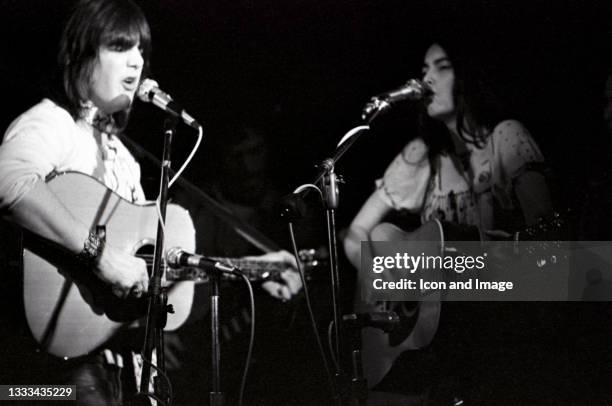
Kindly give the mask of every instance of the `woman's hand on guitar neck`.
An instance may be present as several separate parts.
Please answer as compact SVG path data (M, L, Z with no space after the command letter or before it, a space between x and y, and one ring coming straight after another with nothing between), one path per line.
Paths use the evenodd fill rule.
M106 245L96 266L95 273L101 280L112 286L112 290L115 295L121 298L125 298L129 296L138 297L147 292L149 278L145 261L142 259L121 251L108 245Z

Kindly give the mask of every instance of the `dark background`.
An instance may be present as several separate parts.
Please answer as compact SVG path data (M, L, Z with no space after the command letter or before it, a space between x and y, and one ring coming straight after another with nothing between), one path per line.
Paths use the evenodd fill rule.
M314 176L314 164L329 156L344 133L360 123L360 111L371 96L395 88L410 78L419 78L423 52L436 35L464 37L482 47L481 58L495 68L497 84L503 91L513 116L525 122L553 168L553 187L559 207L580 208L589 176L602 168L592 163L606 158L606 135L602 121L603 82L610 67L612 6L606 1L476 0L472 1L258 0L161 0L139 2L149 20L153 37L152 77L204 125L204 142L185 176L206 191L214 180L225 157L220 153L237 123L247 123L266 135L272 161L270 179L275 188L285 194ZM6 128L16 116L40 99L53 66L62 25L72 0L0 0L0 94L3 100L0 112L0 128ZM382 174L387 164L414 132L414 116L409 106L401 106L379 120L375 129L360 140L336 168L345 178L338 215L338 226L344 229L373 188L373 181ZM266 353L271 365L287 364L269 378L255 377L263 404L283 404L283 396L267 394L291 391L286 404L326 400L324 380L312 342L302 331L286 337L293 342L272 341L279 351ZM129 136L157 155L161 153L163 113L148 105L136 103L128 130ZM567 342L590 344L571 323L583 317L585 308L553 308L552 313L565 321L544 327L546 336L557 334L559 326L573 331L559 347L569 352ZM566 355L560 369L578 360L581 373L566 373L560 385L574 385L573 377L583 381L583 386L599 380L590 375L580 375L600 353L595 350L586 357ZM191 130L181 126L174 145L175 161L179 163L194 141ZM150 198L156 194L158 169L143 161L143 182ZM322 229L314 227L301 240L324 245ZM179 389L202 382L200 375L176 377ZM197 390L190 386L186 401L205 398L208 388ZM321 319L327 322L329 313L323 298ZM187 365L184 369L196 375L197 367ZM523 365L512 372L522 373L529 368ZM544 371L562 374L554 367ZM198 353L193 358L207 363ZM313 351L296 351L303 346Z
M601 131L602 88L611 53L610 2L601 1L439 1L318 1L312 0L290 1L248 0L225 1L164 0L141 3L149 20L153 34L152 77L205 126L205 140L187 176L200 184L219 158L212 153L224 137L229 122L244 121L261 128L271 142L274 161L273 180L282 191L288 191L312 177L314 164L332 154L334 144L351 128L359 124L361 108L372 95L395 88L410 78L419 77L424 50L437 35L463 37L481 46L483 61L496 68L496 79L515 118L523 119L556 171L561 189L568 186L570 199L582 181L586 163L591 162ZM43 86L53 68L59 35L71 1L1 0L0 38L2 51L0 90L4 97L0 127L5 128L15 116L41 98ZM367 136L337 168L348 180L340 213L343 224L348 222L372 188L372 182L410 136L412 121L404 119L406 108L401 108L379 121L379 130ZM161 148L161 112L137 103L128 134L157 154ZM191 146L191 134L185 128L176 143L177 159ZM145 178L158 176L155 170L145 167Z

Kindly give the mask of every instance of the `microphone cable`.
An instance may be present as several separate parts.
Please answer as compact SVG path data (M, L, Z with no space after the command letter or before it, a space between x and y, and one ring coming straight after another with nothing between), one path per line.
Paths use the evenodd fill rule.
M255 303L253 290L252 285L249 279L241 272L239 274L243 279L247 286L249 293L251 316L251 321L250 336L247 354L240 387L238 406L243 406L244 394L250 364L252 360L252 353L254 345L255 335Z
M318 331L318 326L315 319L313 310L310 299L310 296L304 273L299 260L299 251L298 251L292 222L289 222L289 232L291 240L293 252L296 259L298 271L302 282L310 321L316 340L318 347L326 372L332 396L335 396L336 392L333 377Z

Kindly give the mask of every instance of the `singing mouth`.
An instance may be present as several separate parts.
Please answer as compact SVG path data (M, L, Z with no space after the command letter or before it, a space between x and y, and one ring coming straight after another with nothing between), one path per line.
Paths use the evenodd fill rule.
M129 77L125 79L122 82L123 87L128 91L135 91L138 86L138 82L136 77Z

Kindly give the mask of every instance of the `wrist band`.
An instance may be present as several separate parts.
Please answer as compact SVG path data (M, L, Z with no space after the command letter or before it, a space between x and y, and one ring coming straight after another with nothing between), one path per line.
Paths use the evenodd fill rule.
M91 231L88 236L84 243L83 250L76 256L77 260L86 265L91 266L96 265L101 255L104 248L105 242L105 237L104 232L97 228L96 232Z

